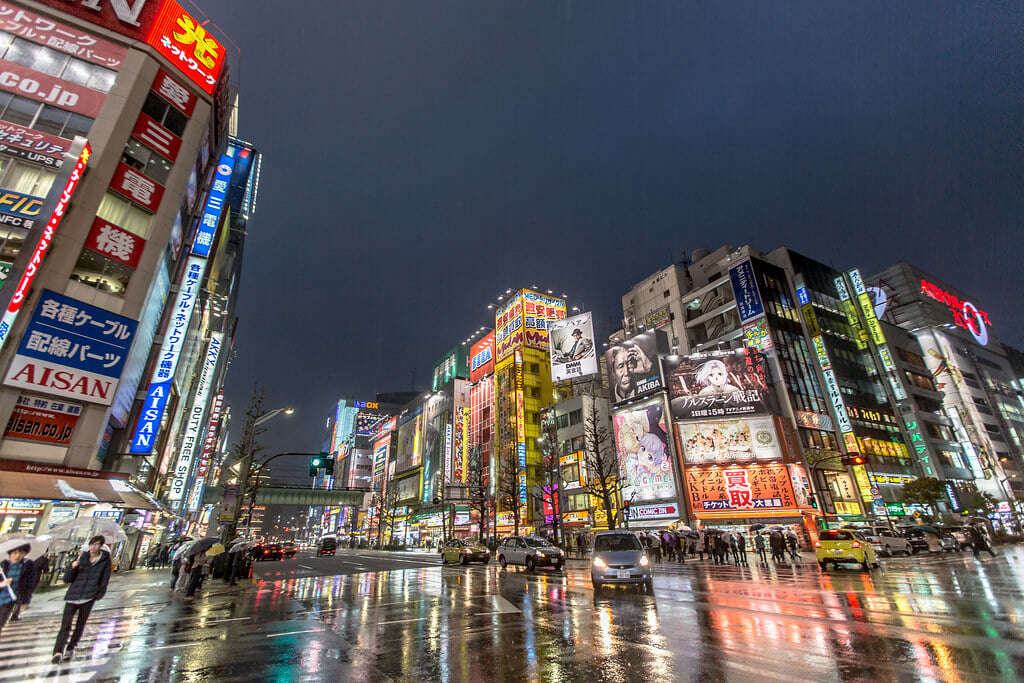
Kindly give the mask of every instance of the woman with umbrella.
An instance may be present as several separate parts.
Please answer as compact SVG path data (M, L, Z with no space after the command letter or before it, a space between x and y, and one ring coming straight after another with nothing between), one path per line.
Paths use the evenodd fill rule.
M81 637L94 604L104 597L109 581L112 564L109 552L102 549L106 540L101 534L90 538L87 551L82 553L78 560L72 562L64 577L64 581L70 585L65 596L65 608L61 625L54 647L53 662L57 663L72 659L75 648Z
M35 569L33 560L26 558L31 549L31 544L21 539L13 539L3 544L7 548L0 548L0 552L6 552L7 558L0 562L0 633L11 616L15 616L28 605L39 580L39 576Z

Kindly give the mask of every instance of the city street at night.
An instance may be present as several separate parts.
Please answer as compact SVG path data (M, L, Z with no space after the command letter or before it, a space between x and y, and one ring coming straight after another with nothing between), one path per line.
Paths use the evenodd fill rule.
M256 581L234 588L212 580L192 603L172 596L163 579L167 570L137 571L113 578L109 595L96 609L74 660L59 666L49 662L60 596L41 594L25 617L5 629L0 682L42 678L65 681L388 680L759 680L1020 680L1024 673L1024 573L1024 550L1004 546L999 557L976 560L968 553L883 560L880 571L822 570L805 554L799 565L734 567L698 562L656 564L654 594L624 586L593 592L584 560L573 560L565 573L477 565L442 567L437 555L418 553L389 554L341 550L336 558L312 558L304 551L297 558L258 564ZM342 574L302 575L334 563ZM351 573L353 563L392 567ZM296 571L295 577L266 581L266 577ZM408 568L417 555L423 567Z

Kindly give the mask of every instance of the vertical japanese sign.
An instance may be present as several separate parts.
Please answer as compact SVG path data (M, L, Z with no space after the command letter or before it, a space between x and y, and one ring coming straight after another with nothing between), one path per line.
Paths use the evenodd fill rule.
M50 291L44 290L5 379L4 384L40 391L44 393L109 405L113 402L114 389L120 377L137 325L136 321Z
M195 474L194 481L189 497L188 510L193 511L198 510L213 455L223 403L224 393L218 392L212 407L202 454Z
M205 420L206 406L223 338L223 333L214 333L210 340L190 410L187 415L185 428L168 496L174 508L180 509L181 501L184 497L196 450L200 445L200 437Z
M159 15L154 23L146 41L173 64L186 76L207 93L213 94L225 60L225 48L206 31L205 24L201 24L173 0L166 0L163 4Z
M856 300L866 325L869 336L875 345L878 356L882 362L888 382L897 401L907 400L908 396L899 377L884 335L874 309L874 304L864 285L858 269L852 269L848 274L856 296ZM835 278L842 302L849 293L843 285L843 277Z
M744 332L747 346L762 351L766 351L773 348L773 344L759 289L756 282L754 270L751 261L747 258L731 266L729 270L730 281L737 304L737 309Z
M76 137L70 153L78 152L76 163L68 170L63 167L58 175L42 209L41 214L52 204L52 208L46 225L38 239L27 265L21 266L17 261L9 276L19 277L18 285L11 296L0 322L0 348L1 350L16 319L30 287L45 257L55 233L61 222L80 180L91 155L91 148L84 138ZM21 250L25 251L31 246L27 239ZM23 272L17 272L23 268Z
M516 420L516 440L517 458L519 465L519 497L525 519L527 496L527 484L526 480L527 458L525 427L525 382L522 353L520 349L515 354L514 376L515 388Z
M171 319L158 355L157 361L144 404L133 436L130 454L148 454L152 452L171 388L178 360L180 356L191 317L198 297L207 259L193 256L188 260L174 305Z
M202 215L194 239L191 253L196 256L208 257L210 252L223 209L225 196L234 166L235 161L233 157L224 154L219 161Z

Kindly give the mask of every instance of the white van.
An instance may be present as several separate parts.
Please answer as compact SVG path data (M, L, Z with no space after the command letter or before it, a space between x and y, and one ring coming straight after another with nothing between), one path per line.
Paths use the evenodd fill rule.
M861 527L859 530L878 553L890 557L898 553L910 556L913 552L912 544L908 539L897 532L885 526L876 526L872 527Z

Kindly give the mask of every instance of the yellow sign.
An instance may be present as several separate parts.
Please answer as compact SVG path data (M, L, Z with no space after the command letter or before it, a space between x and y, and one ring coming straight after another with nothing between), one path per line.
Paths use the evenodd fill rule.
M859 516L861 512L860 506L855 502L839 501L835 501L834 504L837 514L853 516Z

